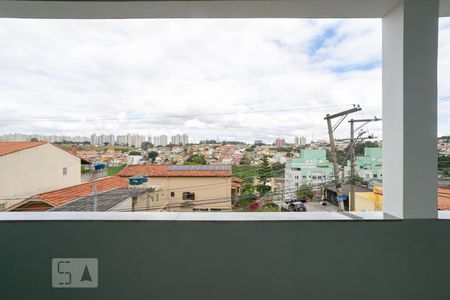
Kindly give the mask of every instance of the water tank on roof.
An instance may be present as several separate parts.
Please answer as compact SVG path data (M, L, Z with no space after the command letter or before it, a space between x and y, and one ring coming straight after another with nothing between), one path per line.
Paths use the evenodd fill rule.
M106 163L95 163L94 166L95 170L100 170L104 169L106 165L104 164Z
M129 178L129 184L132 185L139 185L143 184L144 180L143 176L134 176Z

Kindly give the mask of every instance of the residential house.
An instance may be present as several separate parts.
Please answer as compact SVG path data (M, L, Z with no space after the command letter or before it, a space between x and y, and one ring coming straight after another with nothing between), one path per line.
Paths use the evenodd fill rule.
M140 175L148 176L148 184L161 187L155 193L159 200L169 205L163 210L174 211L227 211L231 210L231 167L224 165L130 165L119 172L117 176L130 177ZM147 186L144 183L143 187Z
M94 191L94 182L96 192L100 193L120 188L128 188L128 179L116 176L102 178L92 182L75 185L68 187L34 195L17 203L8 210L13 211L47 211L53 208L67 203L79 198L93 195Z
M236 177L231 177L231 195L233 203L234 203L239 200L240 197L242 193L242 186L245 185L246 181L246 180Z
M81 183L81 162L80 158L47 142L0 142L0 211L8 210L11 207L22 200L36 194L75 185Z
M58 206L49 210L53 212L72 211L76 212L97 211L103 212L110 211L125 212L149 210L146 206L143 205L139 206L139 203L152 203L150 197L154 189L140 188L135 189L131 188L118 188L96 194L78 198L74 200Z

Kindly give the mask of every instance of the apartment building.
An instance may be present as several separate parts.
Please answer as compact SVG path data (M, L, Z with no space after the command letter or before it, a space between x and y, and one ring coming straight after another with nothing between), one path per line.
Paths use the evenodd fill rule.
M284 147L286 144L285 139L280 137L276 139L274 143L275 146L278 147Z
M357 175L367 181L374 179L382 179L382 148L372 147L365 147L363 156L357 156L355 159L355 171ZM347 164L345 168L345 173L348 177L350 174L350 161L347 161Z
M326 150L322 149L318 150L314 149L302 149L299 158L292 158L286 161L285 176L285 183L286 191L294 192L299 187L304 184L314 186L326 183L333 180L333 167L331 162L326 159Z

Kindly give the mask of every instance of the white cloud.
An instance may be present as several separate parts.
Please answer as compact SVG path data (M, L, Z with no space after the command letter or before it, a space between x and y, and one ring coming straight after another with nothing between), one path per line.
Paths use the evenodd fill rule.
M0 121L0 134L12 132L61 134L123 133L138 132L146 135L188 133L195 140L219 137L238 140L264 139L269 141L279 135L292 141L294 135L321 138L326 136L325 114L348 108L351 103L360 104L364 110L360 115L381 117L381 70L378 64L381 58L381 20L298 20L292 19L212 20L34 20L0 19L0 92L2 96L0 111L3 119L14 119L23 121ZM289 108L312 108L316 109L265 113L244 113L255 111L268 111ZM381 124L374 124L369 128L381 137ZM341 136L348 136L348 126L344 126L336 133ZM81 121L34 120L39 118L48 119L85 120ZM238 114L218 115L225 112L242 112Z

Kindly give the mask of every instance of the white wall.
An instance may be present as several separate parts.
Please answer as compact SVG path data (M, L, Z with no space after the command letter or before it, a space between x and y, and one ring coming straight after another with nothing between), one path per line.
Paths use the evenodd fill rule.
M36 194L74 185L81 183L81 174L80 170L81 166L80 159L73 155L52 145L47 143L39 146L12 153L4 156L0 156L0 199L14 199L6 201L0 200L0 202L6 202L10 206L22 199ZM63 168L67 167L67 175L63 175Z
M404 0L401 4L383 18L383 143L383 164L384 210L387 214L402 218L437 218L437 197L436 192L437 170L437 152L436 148L437 130L437 49L439 0Z

